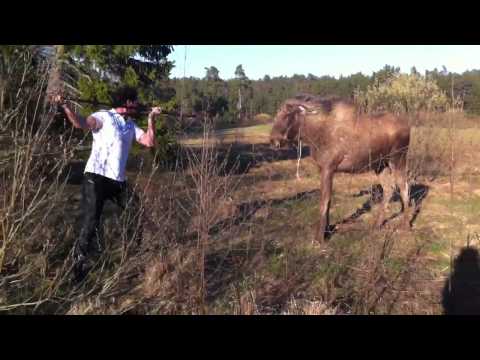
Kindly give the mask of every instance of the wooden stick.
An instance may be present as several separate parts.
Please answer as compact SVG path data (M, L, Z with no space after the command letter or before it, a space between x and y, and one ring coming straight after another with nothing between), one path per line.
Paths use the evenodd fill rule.
M67 99L65 100L75 102L99 106L113 107L113 105L108 103L92 101L91 100L71 99ZM166 115L168 115L178 117L185 117L189 118L194 117L197 115L195 114L182 114L181 112L173 111L163 111L163 109L161 114ZM140 105L138 111L138 113L143 114L149 113L154 106L148 105Z

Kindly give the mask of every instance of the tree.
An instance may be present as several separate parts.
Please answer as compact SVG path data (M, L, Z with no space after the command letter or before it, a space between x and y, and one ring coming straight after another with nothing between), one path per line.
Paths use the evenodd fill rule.
M234 111L234 117L240 121L245 118L248 109L250 108L250 114L253 110L253 90L251 86L252 83L246 75L245 71L240 63L236 68L234 73L235 77L229 81L228 92L228 98L230 106Z
M7 123L6 118L6 111L15 107L18 98L21 98L21 91L27 90L39 82L39 78L42 73L41 71L36 71L44 67L47 54L46 54L41 46L35 45L0 45L0 118L1 116L0 130L5 130L4 127ZM35 103L38 99L31 99Z
M32 107L32 111L38 112L39 101L48 106L45 94L45 78L48 73L52 73L51 69L52 57L59 62L61 56L55 53L55 48L51 46L37 45L2 45L0 48L0 113L2 114L18 105L18 99L22 98L22 92L29 92L34 86L36 89L36 93L39 98L33 99L27 97L27 107ZM40 125L44 126L48 133L58 133L61 129L66 130L59 122L51 121L51 116L32 116L32 125ZM70 90L76 90L70 84ZM71 72L71 68L67 67L66 70Z
M215 66L205 67L206 72L203 83L202 82L199 91L202 99L201 106L201 111L206 111L209 115L217 118L219 115L223 115L228 109L228 99L227 101L228 92L226 85L219 75L219 71ZM199 111L199 105L198 101L195 106L195 110Z
M244 70L241 64L237 66L235 72L235 78L241 81L247 80L249 78L247 78Z
M323 76L318 79L315 83L314 87L314 91L317 95L324 96L337 95L338 85L338 81L333 77L326 75L328 76Z
M209 67L205 67L206 73L206 74L204 79L208 81L219 81L220 79L219 75L219 71L215 66L211 66Z
M473 70L471 71L467 71L462 74L455 77L457 79L454 83L453 89L454 95L462 104L464 110L470 113L480 114L480 70Z
M121 85L129 85L138 88L140 100L144 102L160 104L167 102L172 98L172 90L166 91L164 83L173 67L173 63L167 60L167 56L174 48L168 45L56 45L49 47L53 64L49 80L49 89L63 88L70 97L75 97L92 102L102 102L107 103L111 101L110 94L112 90ZM86 106L83 112L87 113L95 109L93 106ZM74 94L70 93L72 88L79 90Z
M64 93L69 97L92 102L111 103L111 92L121 85L128 85L135 87L138 91L140 101L144 103L163 106L167 111L177 107L175 96L175 89L167 82L170 71L174 66L172 62L167 60L167 56L173 51L173 46L167 45L56 45L48 46L52 65L47 90L63 89ZM80 111L85 115L97 110L99 106L85 105ZM163 143L163 121L159 121L157 137L159 144ZM145 126L146 118L138 118L139 126ZM167 152L159 146L156 151Z
M158 94L158 88L163 80L167 79L173 64L165 58L173 51L173 46L157 45L82 45L66 47L66 52L81 63L85 73L90 75L92 81L83 81L79 89L84 93L90 90L90 96L106 98L105 91L120 84L124 84L136 87L139 91L140 99L146 102L151 102L157 100Z
M374 85L378 87L389 81L395 77L396 75L400 74L400 69L401 68L388 65L385 65L384 68L378 71L373 73L373 77Z

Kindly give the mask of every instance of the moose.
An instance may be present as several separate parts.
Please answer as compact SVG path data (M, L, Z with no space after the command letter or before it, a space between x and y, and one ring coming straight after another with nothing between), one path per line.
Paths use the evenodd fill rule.
M364 113L350 101L334 97L319 97L307 94L288 99L282 104L275 117L270 137L271 146L278 147L301 141L308 145L313 159L319 168L321 176L320 207L320 217L315 233L315 239L322 245L325 241L329 227L329 214L334 174L339 172L357 174L371 171L375 172L383 189L383 198L379 215L376 217L373 225L377 228L381 227L385 220L385 212L396 185L400 188L404 228L410 228L409 193L409 186L407 178L407 157L410 140L410 127L406 117L386 112L373 114Z

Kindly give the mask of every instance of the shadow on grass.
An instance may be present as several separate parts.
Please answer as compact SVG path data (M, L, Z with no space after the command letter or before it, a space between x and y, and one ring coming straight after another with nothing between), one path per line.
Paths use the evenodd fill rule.
M290 197L268 201L264 200L257 200L250 202L242 203L237 206L237 210L234 217L228 218L221 221L212 226L210 230L211 235L218 233L229 226L239 225L250 221L259 210L266 207L278 207L290 202L308 199L319 195L320 190L311 190L313 191L302 192ZM383 199L383 191L381 185L375 184L369 189L363 190L352 196L357 197L370 194L370 197L354 213L335 224L330 224L326 232L328 238L332 236L338 231L338 227L344 225L351 224L357 220L363 215L371 211L374 204L380 203ZM414 184L410 190L410 202L413 203L414 209L413 216L409 223L413 224L421 209L421 205L428 193L429 187L422 184ZM400 201L400 197L397 191L390 201ZM391 221L402 213L398 213L386 220Z
M227 145L220 145L215 148L217 167L222 170L219 175L236 175L248 173L250 169L266 162L269 163L286 160L293 160L298 158L297 148L288 148L274 149L268 144L250 144L236 143ZM192 156L199 158L202 150L200 147L185 147L178 156L177 169L183 169L187 168L189 163L188 158ZM310 154L310 150L305 145L302 149L302 158L307 158Z

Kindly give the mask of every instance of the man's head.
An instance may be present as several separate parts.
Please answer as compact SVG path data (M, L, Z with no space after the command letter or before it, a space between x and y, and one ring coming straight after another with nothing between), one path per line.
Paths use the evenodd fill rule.
M139 102L138 104L138 94L136 89L132 87L128 86L123 86L116 89L112 94L112 103L113 107L117 109L118 112L123 114L132 116L137 114Z

